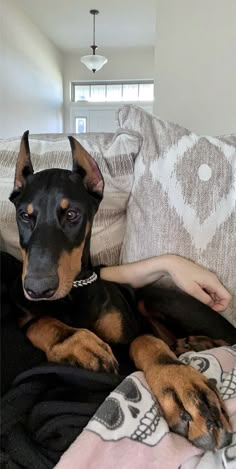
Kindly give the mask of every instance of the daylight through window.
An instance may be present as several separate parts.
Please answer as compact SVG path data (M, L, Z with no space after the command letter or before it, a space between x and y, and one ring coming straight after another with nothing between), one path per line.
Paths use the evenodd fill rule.
M153 101L154 97L154 82L146 79L145 81L133 82L129 81L125 82L94 82L90 83L86 82L81 83L79 82L71 82L71 100L74 102L82 101L95 102L104 102L127 101Z

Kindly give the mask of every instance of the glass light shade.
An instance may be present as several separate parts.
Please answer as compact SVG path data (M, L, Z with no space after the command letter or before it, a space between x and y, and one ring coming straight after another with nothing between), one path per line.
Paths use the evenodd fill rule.
M94 71L95 72L102 68L108 61L108 59L104 56L98 55L94 55L90 54L92 55L87 55L82 57L80 60L90 71Z

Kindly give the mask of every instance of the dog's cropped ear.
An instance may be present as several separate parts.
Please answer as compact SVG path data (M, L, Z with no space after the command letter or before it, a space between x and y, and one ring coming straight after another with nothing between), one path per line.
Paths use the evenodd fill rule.
M73 167L72 171L79 173L82 178L85 187L87 191L96 194L102 198L103 194L104 186L104 181L101 173L95 161L94 160L80 143L73 137L69 135L69 139L71 147L73 160Z
M29 131L25 131L23 135L21 140L20 149L17 160L16 165L14 184L13 192L10 197L10 200L13 200L14 198L20 191L25 185L26 179L29 175L33 174L33 169L30 157L29 141L28 140Z

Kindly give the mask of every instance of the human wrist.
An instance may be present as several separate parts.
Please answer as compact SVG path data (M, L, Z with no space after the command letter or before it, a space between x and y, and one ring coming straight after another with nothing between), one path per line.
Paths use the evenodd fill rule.
M151 264L149 274L149 283L155 282L155 281L159 280L162 276L167 275L171 275L172 267L172 263L174 260L175 256L170 254L165 254L151 258L147 261L151 262Z
M159 270L163 272L163 274L167 274L172 275L173 270L174 271L176 263L177 263L178 256L171 254L164 254L162 255L157 257L158 264Z

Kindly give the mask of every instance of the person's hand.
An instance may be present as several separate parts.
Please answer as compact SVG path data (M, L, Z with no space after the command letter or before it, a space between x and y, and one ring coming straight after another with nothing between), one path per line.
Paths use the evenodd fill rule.
M177 286L187 293L218 312L224 311L227 307L231 299L231 295L221 283L215 274L203 267L179 256L171 256L170 262L169 273Z
M102 268L100 272L101 277L105 280L121 283L128 284L135 288L139 288L158 281L164 275L168 273L172 278L176 285L181 289L198 300L206 304L214 310L219 312L226 309L231 299L231 295L224 287L219 280L216 275L205 268L180 256L169 254L163 254L165 255L157 256L127 264L116 266Z

